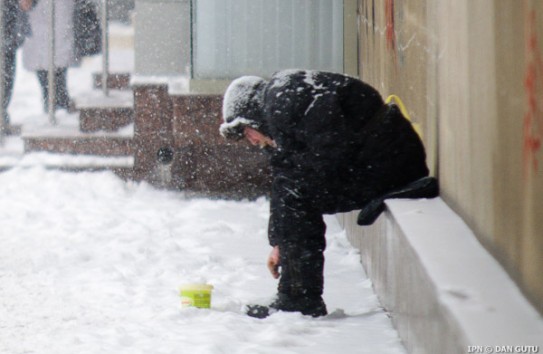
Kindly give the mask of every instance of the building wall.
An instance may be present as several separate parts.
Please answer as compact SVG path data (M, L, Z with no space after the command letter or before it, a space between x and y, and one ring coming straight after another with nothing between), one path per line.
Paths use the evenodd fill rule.
M232 142L225 139L219 134L219 127L222 121L221 110L223 99L222 95L173 95L171 98L173 106L172 132L173 138L172 145L175 152L172 167L172 173L178 181L178 186L186 190L213 197L242 198L255 198L266 194L270 187L271 183L268 157L266 153L246 142Z
M543 91L543 62L540 58L543 46L543 3L533 0L478 1L388 0L380 1L360 0L357 7L360 15L359 28L360 68L361 78L379 89L383 95L396 94L404 101L413 120L421 125L431 173L439 178L442 198L466 221L486 248L497 258L536 306L543 311L543 278L539 275L543 268L543 220L540 216L543 202L543 172L540 140L543 134L543 111L541 102Z

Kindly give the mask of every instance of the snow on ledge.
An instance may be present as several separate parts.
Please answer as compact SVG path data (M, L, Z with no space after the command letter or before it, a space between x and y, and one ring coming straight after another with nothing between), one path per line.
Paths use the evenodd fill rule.
M109 157L90 155L81 155L59 154L44 152L33 152L20 157L12 156L0 156L0 168L13 167L29 167L38 166L53 167L76 168L132 168L134 164L134 156L113 156Z
M170 82L174 81L179 80L179 76L175 75L149 75L135 74L131 76L130 85L133 86L159 85L166 85L170 84Z
M77 105L80 109L99 108L134 108L134 103L133 92L128 90L125 91L121 90L110 90L108 96L105 96L101 90L92 90L79 94L75 99Z
M388 200L386 203L392 217L413 249L436 289L438 296L437 300L452 315L463 330L469 345L535 345L543 349L543 318L526 299L521 293L518 287L499 264L482 246L462 219L449 208L441 198L416 200Z

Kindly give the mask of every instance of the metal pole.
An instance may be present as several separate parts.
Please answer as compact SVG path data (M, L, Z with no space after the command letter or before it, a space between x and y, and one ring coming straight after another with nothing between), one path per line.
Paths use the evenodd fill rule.
M194 31L195 11L195 7L194 0L189 1L190 10L189 8L190 28L190 44L189 42L190 48L190 52L189 63L190 67L189 78L192 79L194 78L194 47L195 49L194 42Z
M55 69L55 0L50 0L49 3L50 7L49 8L49 61L48 84L48 91L49 117L49 121L52 125L56 125L55 109L56 97Z
M0 103L1 101L0 110L0 144L4 143L3 142L7 127L4 118L6 112L4 111L5 83L5 42L4 19L4 0L0 0Z
M102 81L102 89L105 96L109 95L108 81L109 69L109 39L108 16L108 0L102 0Z

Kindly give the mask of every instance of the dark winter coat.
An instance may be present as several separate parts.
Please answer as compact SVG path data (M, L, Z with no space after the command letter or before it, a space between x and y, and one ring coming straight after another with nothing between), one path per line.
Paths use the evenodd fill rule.
M30 29L27 16L20 8L18 0L4 0L3 18L4 24L4 33L5 39L4 44L7 48L7 51L14 51L25 41L25 36L30 33Z
M320 214L342 212L360 208L371 199L422 177L428 175L422 142L409 123L395 107L385 105L380 95L375 89L359 80L340 74L312 71L287 71L275 74L268 83L263 100L263 115L270 133L279 147L272 152L271 161L274 179L272 199L281 200L272 207L280 209L288 208L290 204L299 204ZM289 229L290 220L283 220L284 213L277 209L272 211L270 242L275 245L283 232L275 229L273 225L282 224L281 230Z
M74 19L75 47L76 57L81 57L95 55L101 53L102 49L102 31L96 5L90 0L75 0Z

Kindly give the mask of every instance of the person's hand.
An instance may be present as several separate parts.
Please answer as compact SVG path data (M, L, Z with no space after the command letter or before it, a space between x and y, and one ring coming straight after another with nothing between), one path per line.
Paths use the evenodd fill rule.
M33 2L33 0L19 0L19 4L20 8L24 11L28 11L32 8Z
M276 148L277 146L274 140L255 129L248 126L244 128L244 135L247 140L253 145L255 146L257 145L261 147L259 148L263 148L267 146L272 146L270 147Z
M274 246L268 257L267 266L270 272L275 279L279 278L280 274L279 272L280 260L280 255L279 246Z

